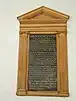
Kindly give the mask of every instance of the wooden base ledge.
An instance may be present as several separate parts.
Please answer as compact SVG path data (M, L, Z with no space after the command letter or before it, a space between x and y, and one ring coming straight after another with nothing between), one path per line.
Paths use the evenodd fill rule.
M38 93L34 92L34 94L32 90L32 92L30 91L25 92L27 91L19 91L19 89L16 93L17 96L45 96L58 97L69 97L69 93L65 92L67 93L63 93L53 92L48 92L48 91L44 93L45 92L41 93L37 92Z

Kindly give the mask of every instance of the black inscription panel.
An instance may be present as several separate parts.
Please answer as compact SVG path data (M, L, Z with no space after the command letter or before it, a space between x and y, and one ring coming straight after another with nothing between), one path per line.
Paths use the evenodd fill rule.
M30 34L29 45L29 57L28 72L28 89L34 91L56 91L57 89L57 57L56 42L56 36L55 34L49 35L51 34L37 34L39 35L35 34L37 35L32 34L31 36Z

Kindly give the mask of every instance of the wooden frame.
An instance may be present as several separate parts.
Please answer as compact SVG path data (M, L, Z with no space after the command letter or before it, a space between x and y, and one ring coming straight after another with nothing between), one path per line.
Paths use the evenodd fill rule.
M20 25L19 42L19 54L18 67L17 90L16 94L20 96L22 95L23 96L27 95L44 96L67 96L69 95L68 86L68 74L67 57L67 25L66 23L69 17L69 16L66 15L56 11L50 9L46 7L43 6L30 12L25 14L18 17L19 23L20 21ZM29 35L31 34L56 34L57 46L57 83L58 81L57 91L28 91L28 57L29 53L28 55L29 45L28 47L29 43ZM45 19L48 18L48 20Z

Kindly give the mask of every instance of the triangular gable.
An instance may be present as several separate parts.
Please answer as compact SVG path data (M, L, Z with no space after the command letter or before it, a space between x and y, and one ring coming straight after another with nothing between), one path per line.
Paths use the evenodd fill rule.
M21 20L34 19L41 19L42 18L43 20L43 15L45 19L50 19L48 18L55 19L59 19L68 20L69 18L69 16L65 14L59 12L51 9L44 6L42 6L38 8L29 12L22 15L18 17L17 17L19 21Z

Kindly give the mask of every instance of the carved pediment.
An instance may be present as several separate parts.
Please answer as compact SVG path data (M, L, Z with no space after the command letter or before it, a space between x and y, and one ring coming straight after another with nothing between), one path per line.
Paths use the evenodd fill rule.
M46 7L42 6L42 7L36 9L22 15L18 17L19 22L20 21L22 20L26 20L39 19L37 20L41 19L40 20L46 19L44 20L51 19L60 19L64 20L68 21L66 20L70 17L69 16L54 10L50 9Z

